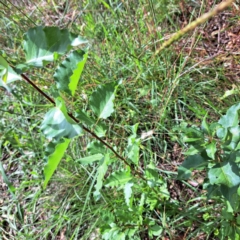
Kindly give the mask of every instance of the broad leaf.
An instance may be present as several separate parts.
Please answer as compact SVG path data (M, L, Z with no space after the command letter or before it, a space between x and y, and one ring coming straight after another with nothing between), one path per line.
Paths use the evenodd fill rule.
M127 182L124 187L124 193L125 199L127 206L131 208L132 206L132 199L133 201L132 194L132 188L134 185L134 183L132 182Z
M129 159L136 165L138 165L139 159L139 153L140 139L136 139L133 135L129 137L128 140L127 155L128 159Z
M72 120L68 115L66 107L62 99L57 97L56 102L56 107L53 108L48 112L46 114L40 128L46 136L46 137L50 139L54 139L58 140L63 137L66 138L72 138L81 134L83 134L82 131L81 127Z
M188 180L191 176L192 170L190 170L182 166L179 166L178 169L178 174L177 179L182 180Z
M80 162L82 164L88 164L92 163L96 161L100 161L103 157L103 155L101 154L96 154L89 156L79 159L75 160L76 162Z
M228 146L229 149L234 150L238 147L238 145L240 142L240 126L235 126L230 128L229 127L230 137L229 143L230 142Z
M188 156L184 161L182 164L182 166L188 169L203 169L207 164L207 160L200 155L199 154L195 154L197 155Z
M230 204L233 210L235 210L239 207L240 201L240 197L239 197L237 192L238 188L238 186L235 186L230 188L224 185L221 185L220 188L220 190L222 194L227 200Z
M48 27L38 26L28 30L24 37L24 43L23 45L26 57L26 63L33 66L37 67L41 67L45 65L45 63L55 61L53 60L57 57L56 53L62 55L66 53L72 46L76 46L87 43L87 41L72 33L71 33L66 29L60 29L57 27Z
M118 171L113 173L106 179L105 186L108 187L112 187L123 186L132 179L132 177L130 171Z
M115 97L115 84L113 83L107 83L109 84L102 85L98 87L96 91L93 92L90 98L90 106L92 110L97 116L100 120L100 118L105 119L109 117L114 111L114 106L113 101Z
M9 66L6 60L1 56L0 57L0 77L1 81L5 82L5 83L7 82L8 72L8 66Z
M57 167L65 152L70 142L70 139L63 139L58 143L56 144L54 152L50 153L52 154L48 156L47 163L44 168L44 176L45 178L43 186L45 189L47 185Z
M8 84L15 81L20 80L22 79L20 75L19 75L12 69L4 58L0 56L0 86L4 87L6 90L11 91L10 86L9 88Z
M97 172L97 182L95 186L95 190L96 189L94 193L94 197L95 201L99 200L101 196L100 190L102 189L103 184L103 180L106 173L108 169L108 164L110 163L110 159L109 154L106 154L104 158L100 161L99 166Z
M95 141L90 142L87 146L87 151L88 149L89 153L94 154L98 154L100 153L104 155L106 153L106 149L104 145L99 141L93 140Z
M94 121L93 119L88 116L88 114L81 110L78 110L77 112L77 116L76 116L81 122L85 124L89 127L90 127L92 131L94 131L97 135L99 137L104 137L106 133L107 129L107 128L103 122Z
M240 184L240 178L239 169L236 163L235 163L231 161L224 161L226 162L216 164L216 165L209 170L208 173L209 180L211 184L222 184L230 188L236 186Z
M148 181L147 182L149 186L150 188L151 186L151 188L156 186L157 185L162 184L164 183L162 179L161 179L159 174L154 164L152 163L151 163L147 165L146 168L144 176Z
M148 230L148 232L151 237L154 236L160 236L163 230L163 227L158 225L153 225L155 226L150 226Z
M189 179L191 175L192 169L200 169L200 170L204 168L207 164L207 159L203 158L201 155L197 154L196 155L192 155L187 157L184 161L182 165L178 168L178 179L185 179L185 180Z
M54 78L57 83L57 88L73 96L76 90L77 86L79 80L85 64L87 57L87 53L86 53L82 51L75 51L69 54L69 55L62 63L57 69L54 75Z
M206 146L206 152L208 157L214 160L215 158L215 154L217 150L216 143L216 141L213 141L207 145Z
M136 124L130 127L133 134L128 138L127 155L128 159L129 159L136 165L138 165L139 159L139 154L140 140L141 139L137 138L137 131L139 123Z
M210 133L210 131L208 123L206 121L207 114L206 114L202 122L201 127L204 133L209 135Z
M222 116L218 122L220 124L225 128L237 126L239 123L238 111L240 110L240 103L234 105L228 109L226 115Z

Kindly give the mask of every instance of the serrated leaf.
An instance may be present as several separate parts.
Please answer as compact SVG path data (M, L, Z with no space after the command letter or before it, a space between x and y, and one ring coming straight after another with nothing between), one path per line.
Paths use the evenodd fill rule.
M137 131L139 123L138 125L138 123L130 127L133 134L132 135L128 137L127 155L127 157L136 165L138 165L139 159L140 141L139 137L138 139L137 136Z
M105 186L108 187L113 187L122 186L126 183L130 181L132 178L130 171L118 171L113 173L106 179Z
M82 51L75 51L70 53L67 57L60 65L57 69L54 75L54 78L57 83L57 87L58 89L74 96L81 74L87 58L87 53L86 53Z
M106 154L104 158L104 160L103 158L101 162L100 160L99 166L97 172L97 181L95 187L96 191L95 189L94 195L95 201L99 200L101 195L100 192L100 191L102 188L103 184L103 180L106 173L108 169L108 165L110 161L110 159L109 154Z
M87 151L88 149L89 153L94 154L99 154L97 153L105 154L106 150L104 145L99 141L93 140L95 141L90 142L87 146Z
M47 185L52 176L56 169L66 150L70 142L70 139L62 139L60 142L55 145L55 150L49 155L47 159L47 163L44 168L44 175L45 179L43 184L43 188L46 188Z
M103 157L103 155L101 154L96 154L89 156L79 159L75 160L75 161L85 165L85 164L89 164L94 162L96 161L100 161Z
M81 110L78 110L77 112L77 116L76 116L81 122L85 124L89 127L91 127L92 131L94 131L98 137L104 137L106 133L107 129L107 128L103 122L94 121L93 119L88 116L88 114Z
M48 112L46 114L40 128L46 136L47 138L52 139L58 140L63 137L65 138L69 138L69 139L82 134L82 128L71 119L68 115L66 107L62 99L57 97L56 102L56 107L53 108Z
M93 92L90 98L90 106L93 112L97 115L98 119L103 118L101 119L105 119L109 117L114 111L114 106L113 101L115 97L115 84L113 83L107 83L109 84L102 85L98 87L96 91Z
M239 112L240 107L240 103L234 105L228 109L226 115L222 116L218 122L220 124L225 128L237 126L239 123L238 110Z
M138 165L139 159L139 153L140 147L139 149L140 143L140 139L136 139L135 136L130 136L128 139L127 155L128 159L129 159L136 165Z
M239 168L238 168L237 164L231 161L224 161L226 162L219 163L217 164L208 171L208 175L210 183L213 184L221 184L225 185L230 188L238 185L240 182Z
M206 146L206 152L208 157L214 160L215 158L215 154L217 150L216 143L216 141L213 141L207 145Z
M125 199L127 206L131 208L132 206L132 188L134 184L133 182L127 182L124 187L124 193Z
M40 26L29 29L28 31L24 36L24 43L23 45L26 57L26 63L33 66L38 67L42 67L45 63L54 61L56 58L56 53L60 54L60 55L64 54L69 50L71 46L76 46L87 43L87 41L76 35L70 32L66 29L60 29L57 27L47 27Z

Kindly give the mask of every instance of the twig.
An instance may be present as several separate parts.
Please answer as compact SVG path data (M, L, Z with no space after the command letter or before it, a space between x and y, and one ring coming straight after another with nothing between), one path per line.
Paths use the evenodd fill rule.
M180 30L172 36L169 40L165 41L159 49L157 49L152 58L153 58L157 55L164 49L168 47L173 43L178 40L184 35L194 29L199 25L205 22L212 17L216 15L231 5L234 1L235 0L228 0L222 2L211 11L202 15L202 16L196 19L196 20L189 24L187 26Z
M128 166L130 167L131 171L137 175L142 179L146 181L148 180L146 179L145 179L139 171L135 170L133 166L127 162L127 160L115 151L112 146L111 146L106 142L99 137L93 132L89 129L83 125L82 124L82 128L96 139L100 141L100 142L114 153L116 157L117 157L121 160ZM55 101L45 93L29 79L25 74L21 74L22 77L32 86L41 94L49 101L55 105L56 105ZM80 121L76 118L70 113L67 114L77 123L80 124Z

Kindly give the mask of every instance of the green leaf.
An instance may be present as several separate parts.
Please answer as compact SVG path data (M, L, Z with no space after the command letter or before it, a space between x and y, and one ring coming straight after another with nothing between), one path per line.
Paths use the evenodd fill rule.
M203 147L199 147L198 145L196 149L196 146L190 146L187 150L188 151L184 152L184 155L188 156L191 155L195 155L202 151L203 149Z
M48 157L47 163L44 168L44 175L45 179L44 181L43 188L46 188L47 185L57 167L65 152L70 142L70 139L62 139L60 142L55 145L55 149L53 153L51 153Z
M186 142L192 142L196 141L203 140L203 133L197 129L192 127L188 128L184 128L182 129L184 133L183 141Z
M206 120L207 114L206 114L202 122L202 123L201 127L204 133L209 135L210 133L209 125L207 124Z
M197 154L196 155L188 156L184 161L181 166L182 166L188 169L203 169L207 164L207 159L204 159L201 155Z
M10 92L11 90L9 86L7 85L15 81L20 80L23 78L19 75L12 69L4 58L0 56L0 86L4 87L6 90Z
M66 53L71 47L76 46L87 43L87 41L76 35L70 32L66 29L60 29L57 27L48 27L38 26L28 30L24 37L24 43L23 45L26 57L26 63L33 66L37 67L41 67L45 65L45 63L54 61L56 58L56 53L62 55Z
M115 83L107 83L109 84L102 85L98 87L96 91L93 92L90 98L90 106L92 110L97 116L99 119L101 118L105 119L109 117L114 111L114 106L113 101L115 97Z
M238 186L230 187L230 188L224 185L221 185L220 188L220 190L222 194L229 203L230 203L232 210L236 211L238 208L240 204L240 197L238 196L237 189L238 191Z
M203 158L201 155L197 154L196 155L188 156L184 161L180 167L178 169L178 179L184 179L186 180L190 178L191 174L191 170L194 169L203 169L206 165L207 167L207 159Z
M89 164L94 162L96 161L100 161L103 157L103 155L101 154L95 154L93 155L79 159L75 160L77 162L81 162L79 163L86 165L84 164Z
M57 87L58 89L63 91L74 96L77 86L79 80L84 66L87 59L87 53L86 53L82 51L74 51L69 54L69 55L61 64L57 69L54 75L54 78L57 83Z
M127 182L124 187L124 194L126 203L128 207L132 208L132 199L133 201L132 194L132 188L134 185L134 183L132 182Z
M136 139L135 136L130 136L128 139L127 155L128 159L129 159L136 165L138 165L139 159L139 153L140 139Z
M217 150L216 143L216 141L213 141L207 145L206 146L206 152L208 157L214 160L215 158L215 154Z
M149 231L149 235L152 236L160 236L163 230L162 226L156 225L152 226L150 226Z
M229 131L231 135L230 136L230 140L229 140L230 142L228 146L229 149L233 150L237 150L239 142L240 142L240 126L233 126L235 127L231 127L230 126Z
M179 166L178 169L178 174L177 179L182 180L188 180L191 176L192 171L182 166Z
M103 184L103 180L106 173L108 169L108 166L111 160L110 161L110 157L109 154L106 154L104 158L100 161L99 166L97 172L97 182L95 186L95 190L96 189L94 193L94 197L95 201L99 200L101 196L100 191L102 188Z
M216 134L217 132L217 137L223 140L221 141L224 141L227 137L228 133L228 129L226 128L220 127L219 129L218 127Z
M139 159L139 153L140 141L139 137L138 139L136 138L137 134L136 135L139 123L138 125L138 123L133 126L131 126L131 128L133 135L132 135L128 138L127 155L128 159L129 159L136 165L138 165Z
M238 185L240 182L239 168L238 168L237 164L231 161L224 161L226 162L219 163L217 164L208 171L208 175L210 183L213 184L222 184L230 188Z
M225 128L237 126L239 123L238 111L240 108L240 103L234 105L228 109L226 115L222 116L218 122L220 124Z
M118 171L113 173L106 179L105 186L108 187L114 187L121 186L125 185L125 183L129 182L132 178L130 171Z
M90 142L87 146L87 151L88 149L89 153L93 154L97 154L100 153L104 155L106 152L105 146L99 141L93 140L95 141Z
M92 132L93 130L97 135L99 137L104 137L106 133L107 129L104 123L96 121L89 117L88 114L81 110L79 110L77 111L77 115L76 117L83 123L87 125L87 126L92 128Z
M147 165L146 168L144 176L148 181L147 182L148 184L151 188L156 186L157 185L162 184L164 183L162 179L161 179L159 174L154 164L152 163L151 163Z
M53 108L48 112L46 114L40 128L46 136L46 137L50 139L54 138L54 139L58 140L63 137L66 138L72 138L76 136L82 135L82 128L71 119L68 115L66 107L62 99L60 97L56 99L56 107Z
M0 57L0 75L1 79L0 77L1 81L2 81L6 83L7 81L8 73L8 69L9 65L7 61L1 56Z

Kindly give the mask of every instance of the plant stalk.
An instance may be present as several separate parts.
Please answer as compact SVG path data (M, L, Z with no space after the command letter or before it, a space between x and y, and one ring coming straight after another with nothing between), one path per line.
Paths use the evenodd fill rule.
M147 179L144 178L140 172L135 170L133 166L127 162L127 160L115 151L112 146L111 146L106 142L99 137L93 132L89 129L83 125L80 126L87 132L92 135L95 139L99 140L102 144L112 151L115 155L116 156L121 160L128 166L129 166L132 172L137 174L140 178L146 181ZM42 95L49 101L54 105L56 105L54 100L45 93L29 79L25 74L21 74L22 77L32 86ZM70 113L67 114L77 123L80 124L80 121L76 118Z
M157 55L164 49L168 47L178 40L187 33L195 29L195 28L208 20L224 10L231 5L234 1L235 0L227 0L222 2L211 11L202 15L202 16L198 18L194 21L190 23L185 27L174 34L169 40L165 41L159 49L157 49L152 58L153 58Z

